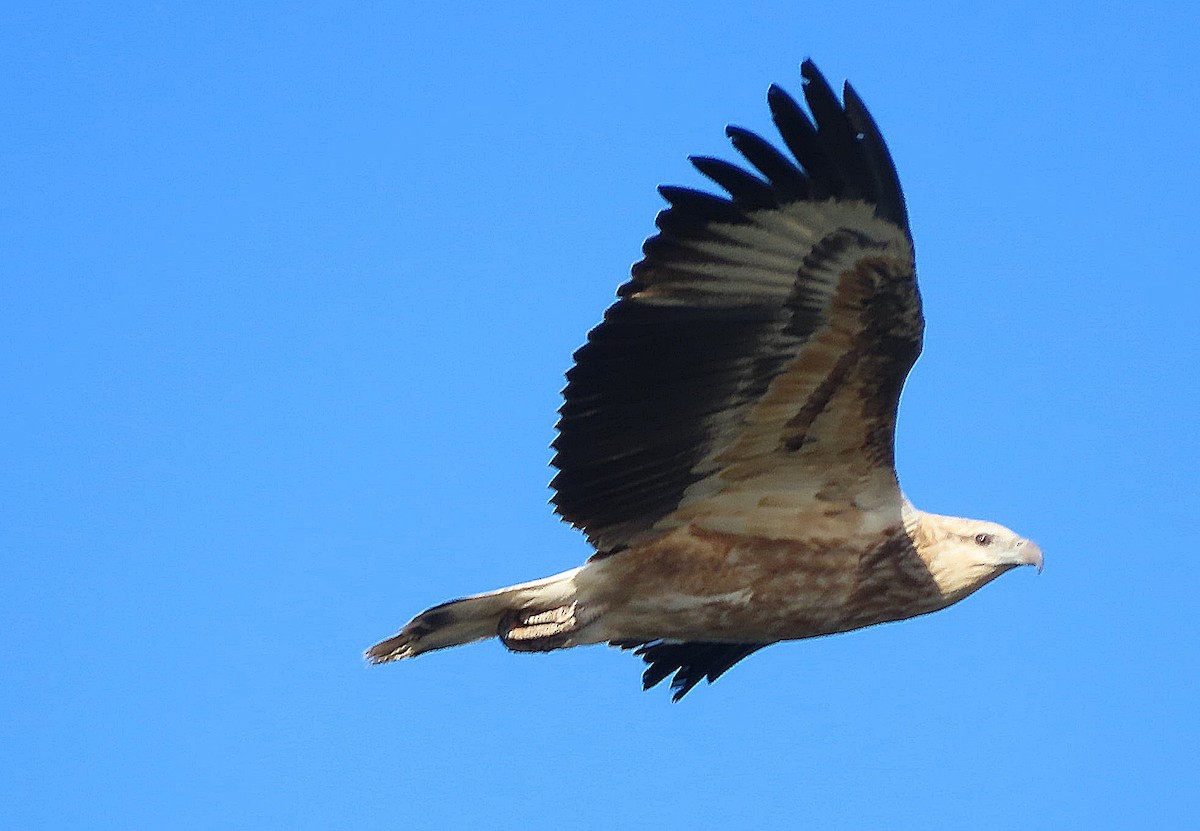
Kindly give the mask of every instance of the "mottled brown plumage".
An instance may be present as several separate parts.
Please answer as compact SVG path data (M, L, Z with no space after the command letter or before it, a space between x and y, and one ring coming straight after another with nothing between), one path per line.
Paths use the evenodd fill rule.
M814 119L777 86L767 95L774 120L793 160L750 131L729 127L729 137L760 176L717 159L695 158L696 167L728 192L729 199L680 188L661 188L668 203L628 283L574 358L558 423L554 504L559 515L585 533L598 552L584 566L562 574L433 607L366 654L377 663L497 635L513 651L541 651L602 642L633 650L650 664L643 678L648 687L674 673L675 699L767 644L840 632L935 611L955 602L1018 564L1042 565L1038 547L996 524L923 513L902 496L894 469L894 430L900 390L921 348L924 325L903 195L890 156L873 120L848 84L841 103L811 63L804 62L805 98Z

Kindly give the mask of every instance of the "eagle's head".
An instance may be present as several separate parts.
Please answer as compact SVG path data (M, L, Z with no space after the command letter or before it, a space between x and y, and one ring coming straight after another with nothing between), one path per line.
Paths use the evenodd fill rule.
M1040 574L1043 564L1043 555L1037 544L996 523L920 512L916 522L910 526L910 534L916 548L948 605L970 594L1008 570L1022 565L1035 566Z

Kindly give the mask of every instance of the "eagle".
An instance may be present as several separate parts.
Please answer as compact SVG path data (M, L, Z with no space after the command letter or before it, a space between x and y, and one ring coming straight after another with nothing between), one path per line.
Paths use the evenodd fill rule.
M840 100L810 59L800 66L806 109L776 84L766 97L783 149L746 129L730 126L725 132L749 167L710 157L691 157L691 163L727 195L669 186L658 188L667 203L615 303L573 356L557 424L552 501L558 516L583 532L595 552L583 565L564 573L432 606L365 654L370 663L384 663L495 636L514 652L541 652L601 642L632 651L646 662L644 689L669 677L676 702L704 678L710 683L743 658L773 643L844 632L942 610L1019 565L1043 566L1038 545L993 522L932 514L916 509L901 491L894 465L895 422L903 382L922 349L924 324L906 205L891 155L872 116L848 82Z

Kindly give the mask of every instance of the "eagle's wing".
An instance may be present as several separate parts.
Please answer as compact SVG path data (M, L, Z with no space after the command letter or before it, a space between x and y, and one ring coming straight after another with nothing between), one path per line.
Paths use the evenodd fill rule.
M610 645L632 650L649 665L643 674L643 689L650 689L674 673L670 686L673 692L672 700L678 702L703 679L711 683L742 659L769 644L755 643L680 642L657 640L649 642L633 641L615 641Z
M772 86L768 98L776 126L798 165L754 133L729 127L731 141L763 178L717 159L693 158L696 167L730 193L731 200L681 188L660 189L671 206L657 216L658 234L646 242L643 257L568 372L555 447L554 504L561 517L583 530L601 553L619 548L670 525L701 520L728 530L771 534L771 522L843 504L858 511L900 506L892 459L895 416L902 383L920 351L923 325L904 200L891 158L873 120L848 84L842 104L810 61L801 66L812 121L784 91Z

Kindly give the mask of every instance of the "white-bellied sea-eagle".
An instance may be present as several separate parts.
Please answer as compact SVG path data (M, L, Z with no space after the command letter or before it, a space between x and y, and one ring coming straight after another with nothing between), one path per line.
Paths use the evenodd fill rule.
M629 280L573 359L557 427L553 502L560 517L583 531L596 552L585 564L566 573L434 606L366 653L370 662L386 662L495 636L512 651L539 652L599 642L634 650L650 665L642 677L647 688L670 676L676 701L704 677L711 681L749 654L775 642L831 634L928 613L955 603L1015 566L1043 564L1038 546L995 523L930 514L914 508L901 492L894 467L894 428L902 384L922 348L923 321L906 208L895 168L878 128L848 83L841 101L808 60L801 66L808 113L782 89L772 85L767 100L784 149L743 128L726 131L749 168L702 156L690 161L729 196L676 187L659 189L668 203Z

